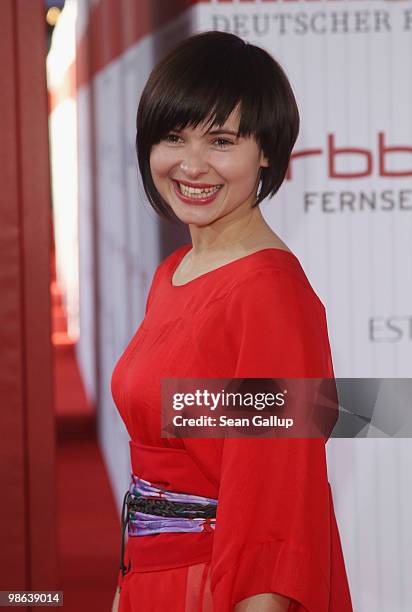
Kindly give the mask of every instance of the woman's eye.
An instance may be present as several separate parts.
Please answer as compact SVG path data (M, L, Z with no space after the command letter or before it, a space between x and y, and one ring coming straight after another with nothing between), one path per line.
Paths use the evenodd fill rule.
M177 142L179 140L179 136L175 134L169 133L171 134L168 134L162 139L173 144Z
M170 134L166 134L162 140L171 144L177 144L180 139L179 135L172 133L168 133ZM224 148L230 145L235 144L231 141L223 138L217 138L211 142L216 143L219 148Z
M217 145L221 148L225 147L225 146L233 144L234 143L226 139L222 138L219 138L214 141L219 144Z

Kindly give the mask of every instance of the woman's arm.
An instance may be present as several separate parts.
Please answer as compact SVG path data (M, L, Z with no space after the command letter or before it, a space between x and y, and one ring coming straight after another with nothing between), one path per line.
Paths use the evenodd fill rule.
M264 438L260 436L239 438L228 436L223 439L217 517L212 551L211 586L216 609L222 609L231 600L234 612L281 612L298 607L313 612L324 610L329 596L329 584L325 578L330 572L331 509L324 438ZM225 304L224 322L225 340L236 361L233 371L233 379L328 378L331 371L325 311L306 284L298 277L285 271L269 270L239 283L232 289ZM283 596L288 597L293 603L284 600Z
M281 595L272 593L263 593L244 599L236 604L234 608L235 612L285 612L289 609L290 599Z
M112 609L111 612L118 612L119 599L120 595L120 589L121 588L117 587L113 601L112 605Z

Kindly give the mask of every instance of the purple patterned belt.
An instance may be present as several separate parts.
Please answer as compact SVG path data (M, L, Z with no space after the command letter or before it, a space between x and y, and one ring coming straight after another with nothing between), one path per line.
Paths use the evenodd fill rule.
M124 497L122 511L122 535L120 567L123 575L128 571L124 564L124 535L128 525L128 536L142 536L167 532L193 532L210 531L215 529L217 503L217 499L179 492L174 492L154 485L148 481L142 479L131 472L131 482L129 488Z

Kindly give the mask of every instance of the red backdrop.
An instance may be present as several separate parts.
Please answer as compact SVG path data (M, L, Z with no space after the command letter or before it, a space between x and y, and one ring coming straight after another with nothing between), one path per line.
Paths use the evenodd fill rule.
M57 529L55 499L55 430L53 408L52 361L50 319L50 194L45 66L46 43L43 1L3 0L0 7L0 80L2 92L0 99L0 220L0 386L1 486L0 521L0 590L31 590L56 589Z

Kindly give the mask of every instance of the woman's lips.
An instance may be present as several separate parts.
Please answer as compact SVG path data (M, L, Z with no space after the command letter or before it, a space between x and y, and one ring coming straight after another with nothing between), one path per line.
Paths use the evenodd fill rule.
M186 196L181 192L177 181L173 180L173 184L176 195L185 203L194 205L199 204L201 205L208 204L214 201L217 196L219 192L221 187L209 196L192 198Z

